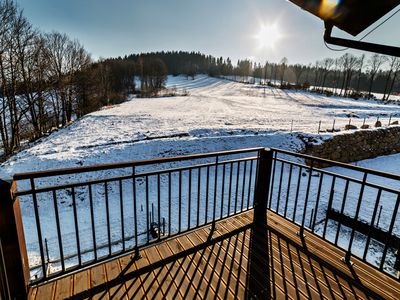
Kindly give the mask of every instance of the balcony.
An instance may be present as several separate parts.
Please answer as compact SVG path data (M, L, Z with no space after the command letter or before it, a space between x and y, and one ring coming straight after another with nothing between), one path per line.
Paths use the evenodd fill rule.
M258 298L397 299L400 294L399 268L400 258L399 176L276 149L258 148L224 152L40 172L15 175L13 184L3 183L1 212L6 221L0 225L2 252L0 259L1 294L4 299L17 297L30 299L145 298L173 299L178 298ZM31 210L31 227L24 212L27 205Z

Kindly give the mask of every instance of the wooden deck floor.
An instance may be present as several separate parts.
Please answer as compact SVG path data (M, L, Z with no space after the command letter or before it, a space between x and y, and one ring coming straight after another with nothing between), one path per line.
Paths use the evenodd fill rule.
M400 284L391 278L356 260L352 267L342 262L343 252L311 234L307 234L303 242L296 234L298 227L269 211L267 226L256 226L252 224L252 213L248 212L217 223L217 230L210 236L210 228L205 228L161 243L141 251L141 259L134 261L129 255L92 268L31 289L29 299L185 299L224 299L228 298L247 299L251 298L264 299L272 298L277 299L400 299Z

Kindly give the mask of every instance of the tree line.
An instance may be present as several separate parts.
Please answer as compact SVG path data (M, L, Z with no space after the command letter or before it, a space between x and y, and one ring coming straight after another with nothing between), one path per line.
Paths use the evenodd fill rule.
M268 83L285 88L307 88L311 86L318 91L335 94L346 97L363 97L372 98L374 93L383 93L382 100L389 100L390 95L399 89L400 76L400 59L395 57L389 57L377 54L367 57L366 55L356 56L350 53L344 53L340 58L327 58L306 65L302 64L289 64L288 58L283 57L279 63L267 61L263 64L254 62L248 59L238 60L234 65L229 57L225 59L221 57L217 58L197 52L168 51L134 54L117 59L121 61L131 61L134 65L142 56L160 60L164 62L168 74L175 76L183 73L189 78L193 78L197 74L205 74L216 77L220 76L243 82L251 82Z
M239 61L233 73L234 79L243 82L254 82L257 80L261 83L267 83L284 88L299 88L308 89L312 86L313 89L317 91L347 97L359 98L362 97L371 98L375 97L373 93L383 93L382 100L387 101L392 94L399 88L400 63L400 59L396 57L391 57L375 54L367 58L364 54L358 57L349 53L345 53L340 57L335 59L331 58L326 58L307 65L297 64L290 65L287 58L283 58L279 63L267 62L263 65L259 63L253 63L248 60Z

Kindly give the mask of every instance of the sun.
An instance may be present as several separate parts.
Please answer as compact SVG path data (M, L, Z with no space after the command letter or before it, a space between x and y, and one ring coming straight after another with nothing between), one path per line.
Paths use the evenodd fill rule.
M274 49L283 36L281 31L280 28L277 23L274 23L270 24L262 24L259 31L255 37L258 43L258 47L261 49Z

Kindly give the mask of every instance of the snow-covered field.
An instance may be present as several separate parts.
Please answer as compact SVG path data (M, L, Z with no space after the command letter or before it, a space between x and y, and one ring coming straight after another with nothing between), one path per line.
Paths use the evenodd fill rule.
M15 173L92 165L180 155L254 147L274 147L297 151L304 145L301 136L310 135L317 139L328 138L330 134L316 136L320 120L322 130L331 128L334 119L336 128L343 128L351 116L353 124L361 125L364 118L368 118L366 123L372 125L378 116L385 123L391 115L392 121L400 119L400 105L382 105L372 101L351 100L295 91L284 91L276 89L244 84L199 75L193 80L188 80L184 77L169 77L168 87L188 91L190 96L185 96L145 99L132 99L128 102L87 115L67 127L44 138L31 147L19 153L1 165L0 178L11 178ZM48 240L50 256L54 259L59 255L54 220L54 209L47 199L52 195L43 194L38 197L43 236ZM75 232L71 207L71 193L58 192L59 210L63 226L62 232L64 244L69 255L76 251ZM41 261L38 252L35 220L31 197L22 197L21 201L30 263L34 265ZM96 212L96 227L99 231L97 238L99 243L106 241L104 207L104 186L94 186L94 204ZM87 201L88 188L76 189L78 203L79 229L82 235L90 233L90 214ZM400 155L359 162L368 168L376 168L400 174ZM120 221L120 214L118 194L119 188L115 183L109 185L111 210L110 221L117 239ZM78 181L83 180L84 175L66 179L58 177L37 182L37 187L63 183L67 180ZM128 199L132 197L132 180L123 182L124 198ZM106 176L128 174L132 170L121 170L108 173ZM90 237L82 242L82 248L90 248L92 243ZM29 188L28 182L19 182L19 189ZM127 227L132 228L132 219L126 219ZM183 180L187 180L188 173L183 173ZM172 200L178 202L178 196L174 195ZM247 188L252 192L251 184L247 183ZM166 179L160 178L165 185ZM143 189L143 182L138 185ZM139 220L143 226L144 219Z
M247 85L199 75L195 80L188 80L184 77L169 77L168 86L189 91L190 96L143 99L135 99L114 107L105 109L85 116L69 126L43 139L36 145L18 154L3 164L0 176L6 176L14 173L56 168L78 166L155 157L257 146L272 146L295 150L302 146L295 133L317 133L319 120L322 129L331 129L335 118L335 128L343 128L349 121L349 116L352 116L352 123L361 125L365 116L370 120L366 122L372 125L378 116L382 118L392 116L392 120L400 119L400 105L380 105L373 101L358 101L293 91L284 91L272 88L262 88L256 85ZM290 134L292 119L294 134Z

